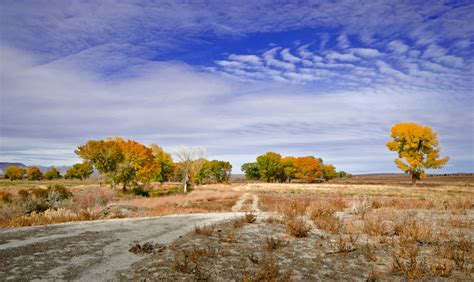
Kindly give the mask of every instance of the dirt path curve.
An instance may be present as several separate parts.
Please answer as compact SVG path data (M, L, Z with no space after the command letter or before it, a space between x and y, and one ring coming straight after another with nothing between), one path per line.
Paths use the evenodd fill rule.
M244 211L249 212L261 212L261 211L258 206L259 200L258 196L256 194L244 193L232 208L231 210L234 212L240 212ZM249 207L243 204L249 199L250 197L252 201Z
M242 215L242 213L230 212L228 213L216 213L177 215L148 218L117 219L83 222L76 222L43 226L25 227L0 230L0 281L13 280L67 280L90 281L121 280L121 273L126 272L134 262L140 261L141 257L129 252L130 247L134 242L142 244L146 242L168 244L183 235L193 230L195 226L199 226L233 218Z

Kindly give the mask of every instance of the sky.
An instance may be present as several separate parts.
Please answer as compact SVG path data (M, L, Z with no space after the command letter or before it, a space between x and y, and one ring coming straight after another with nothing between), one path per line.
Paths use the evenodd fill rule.
M0 2L0 161L42 165L69 165L80 161L73 151L88 140L117 136L147 144L156 143L171 153L179 146L197 146L205 148L209 159L229 160L233 165L233 172L238 174L242 163L254 161L256 156L271 150L284 155L320 157L338 169L353 173L398 172L394 163L395 153L388 150L384 144L390 139L390 128L397 122L414 122L429 125L438 133L442 149L441 156L451 156L444 169L430 172L474 172L474 62L473 51L474 29L474 3L470 1L217 1L6 1Z

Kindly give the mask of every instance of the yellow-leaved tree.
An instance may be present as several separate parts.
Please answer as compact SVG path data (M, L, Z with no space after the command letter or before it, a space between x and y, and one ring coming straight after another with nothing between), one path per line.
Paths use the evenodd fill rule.
M412 184L415 185L417 180L419 180L425 177L425 169L437 169L443 167L448 161L450 157L440 158L439 156L440 148L437 133L431 129L431 127L414 123L398 123L392 127L391 132L392 141L388 141L386 145L390 151L394 151L398 153L398 158L394 160L398 168L411 175L412 179Z

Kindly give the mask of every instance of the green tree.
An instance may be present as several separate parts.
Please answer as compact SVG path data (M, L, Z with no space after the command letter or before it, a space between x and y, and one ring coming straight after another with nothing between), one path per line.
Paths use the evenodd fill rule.
M79 163L75 164L67 170L67 171L64 177L66 179L77 179L81 180L89 178L90 176L93 172L93 166L88 162L82 162L84 163Z
M99 172L110 180L112 184L112 190L115 191L115 186L118 179L119 167L120 163L124 160L124 155L118 143L113 140L89 140L83 145L78 147L75 153L86 161L91 163Z
M222 183L228 181L232 167L232 166L229 162L223 161L213 160L211 161L206 161L199 170L197 174L197 179L199 184L206 183Z
M166 152L159 146L153 143L150 147L152 154L157 165L156 176L156 180L161 183L168 181L173 177L173 173L175 168L175 165L170 154Z
M62 177L59 171L54 167L53 166L50 170L45 173L43 177L48 180L58 179L62 178Z
M431 127L414 123L400 123L393 126L391 130L391 136L393 140L386 143L386 145L390 151L394 151L398 153L398 157L395 160L397 167L406 173L411 175L413 185L416 185L416 181L425 177L425 169L437 169L442 167L448 162L449 157L439 159L440 148L437 133L431 129Z
M261 178L262 179L268 182L273 182L278 181L282 179L284 174L283 167L281 161L281 155L277 153L272 152L268 152L264 154L257 157L257 161Z
M13 166L8 166L5 171L5 178L12 180L21 180L23 177L25 173L25 171L19 167L17 166L11 165Z
M284 179L281 180L283 181L287 181L291 183L292 181L295 177L298 170L295 164L296 162L296 158L291 156L287 157L282 158L282 163L284 174Z
M326 180L329 180L338 177L338 173L337 173L335 168L334 165L330 164L324 164L322 167L323 174L323 178Z
M244 172L246 179L251 180L257 180L261 178L261 177L258 164L257 162L253 162L249 163L244 163L241 167L241 171Z
M26 172L28 180L40 180L43 178L43 174L38 167L34 166L29 166L26 170Z

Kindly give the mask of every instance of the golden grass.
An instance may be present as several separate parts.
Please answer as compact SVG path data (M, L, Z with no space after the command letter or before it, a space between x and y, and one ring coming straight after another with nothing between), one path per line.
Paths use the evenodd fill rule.
M182 194L165 196L154 198L137 198L119 201L115 204L123 204L137 206L149 209L145 214L145 216L154 216L174 214L185 213L212 212L219 212L230 211L240 195L240 192L231 191L227 186L226 189L216 189L212 185L209 190L205 185L204 187L199 187L187 194Z

